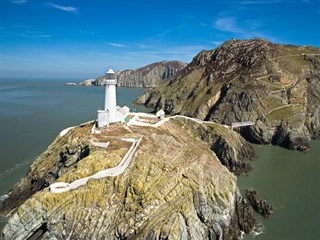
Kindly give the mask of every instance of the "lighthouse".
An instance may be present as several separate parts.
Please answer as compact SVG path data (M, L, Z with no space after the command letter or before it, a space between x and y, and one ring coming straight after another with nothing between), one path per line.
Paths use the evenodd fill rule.
M108 127L110 123L123 122L125 121L125 119L128 115L130 110L129 108L125 106L121 108L121 107L117 106L117 101L116 90L117 80L115 72L111 69L110 69L106 72L105 81L105 91L104 110L98 110L97 113L98 111L97 127L100 128Z
M106 74L106 78L105 83L106 87L105 88L105 102L104 107L105 105L105 112L106 110L109 114L109 123L112 123L117 122L117 110L116 91L116 87L117 81L115 72L111 69L109 69Z

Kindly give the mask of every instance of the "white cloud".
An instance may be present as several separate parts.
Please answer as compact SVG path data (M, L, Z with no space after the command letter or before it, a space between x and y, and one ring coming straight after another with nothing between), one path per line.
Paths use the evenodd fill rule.
M242 31L242 29L241 28L237 26L237 22L235 18L233 17L225 17L221 18L218 18L214 23L214 27L219 30L222 31L230 32L234 33L238 33Z
M277 39L265 33L261 32L261 31L260 27L264 25L262 23L255 20L244 20L239 23L239 22L236 18L232 17L221 17L223 18L219 18L213 23L214 28L218 29L218 30L226 32L231 33L235 36L232 37L248 39L253 38L262 38L275 42L279 42Z
M51 38L52 36L53 35L45 34L41 34L43 35L39 35L36 37L43 38Z
M170 35L170 34L185 28L186 26L186 24L183 24L179 25L173 28L164 30L160 32L154 36L155 39L162 38L162 37Z
M89 34L93 35L95 33L93 31L89 31L78 29L74 30L82 34Z
M9 0L12 2L10 3L17 4L22 4L27 3L27 0Z
M11 25L13 28L24 29L30 29L30 26L18 24L13 24Z
M211 41L211 42L214 46L218 46L224 43L222 42L224 41Z
M30 38L51 38L52 36L53 35L43 34L32 34L34 35L30 34L17 34L21 37Z
M71 6L64 6L52 3L48 3L48 5L52 7L63 11L76 13L78 10L78 8Z
M126 45L119 43L109 42L111 43L106 43L109 45L115 47L122 48L126 47Z
M20 37L27 38L52 38L53 36L48 34L44 34L35 32L31 32L27 31L29 32L22 33L6 32L6 34Z
M148 46L144 44L138 43L136 45L141 48L148 48Z
M171 46L167 46L159 45L151 48L147 50L139 51L127 51L123 52L122 56L127 62L130 61L134 65L137 60L142 61L146 64L157 61L168 60L179 60L185 62L190 62L194 56L202 50L207 49L211 49L211 46L201 45L191 45ZM144 66L141 63L140 66Z

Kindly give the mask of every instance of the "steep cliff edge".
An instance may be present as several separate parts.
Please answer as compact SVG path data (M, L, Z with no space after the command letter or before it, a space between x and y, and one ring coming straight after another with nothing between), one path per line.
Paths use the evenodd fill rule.
M174 119L167 122L158 128L130 126L126 127L121 124L112 125L100 134L90 134L91 123L71 130L65 135L57 138L54 142L33 164L27 175L11 192L1 208L1 213L8 213L9 220L2 233L3 239L27 239L31 236L35 239L40 236L44 239L105 239L106 235L110 239L237 239L242 231L249 233L255 225L250 206L241 196L236 184L236 177L223 166L217 156L229 155L220 153L216 155L211 147L213 140L203 141L205 135L203 131L216 131L217 136L221 130L218 125L203 126L193 125L187 120ZM141 138L142 140L127 169L120 176L97 179L90 179L87 184L63 193L52 193L47 189L48 184L61 181L70 183L80 178L91 175L103 169L115 167L131 146L123 138ZM242 151L242 157L250 158L250 147L244 145L242 150L238 149L232 151ZM224 139L225 145L234 144L240 139L230 135L228 139ZM94 142L107 142L111 144L106 148L95 146ZM226 138L229 130L220 134L220 138Z
M163 61L159 62L156 62L143 67L132 70L125 70L116 72L118 82L117 85L121 87L154 87L167 80L186 66L186 64L178 61ZM84 81L79 85L88 86L92 85L95 86L100 86L104 85L105 76L101 76L94 80Z
M175 76L168 82L148 91L135 102L143 104L156 110L164 109L166 113L172 115L179 114L217 122L227 124L234 122L252 121L256 125L241 129L241 133L246 139L256 143L275 144L291 149L306 150L309 146L310 138L319 138L320 132L320 49L313 47L302 47L290 45L276 44L260 39L251 40L230 40L214 50L200 52L185 69Z

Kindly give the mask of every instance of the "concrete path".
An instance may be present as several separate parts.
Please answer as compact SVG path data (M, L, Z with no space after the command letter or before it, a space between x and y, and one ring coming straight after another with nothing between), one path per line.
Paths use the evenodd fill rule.
M194 121L201 124L206 122L208 121L203 121L198 119L184 116L180 115L178 115L167 117L158 122L154 124L152 124L144 122L139 121L139 116L141 116L141 113L133 113L135 116L128 122L128 126L134 125L136 126L155 127L157 128L158 127L162 125L171 119L178 118L182 118ZM154 118L158 118L154 115L150 114L143 114L144 117ZM212 122L207 122L210 123L214 123Z
M142 136L140 139L128 138L122 138L121 140L125 141L132 142L132 144L130 148L126 154L122 159L118 165L118 166L100 171L93 175L83 178L77 180L71 183L59 182L50 185L50 191L54 193L59 193L68 191L72 189L75 189L87 183L89 179L97 179L104 178L110 176L114 177L119 175L122 174L129 165L131 161L132 157L140 143L142 139Z
M268 113L264 114L266 116L274 112L275 111L279 110L279 109L291 107L298 106L302 104L286 104L288 105L284 105L276 108L269 111Z
M209 121L205 121L195 118L185 116L181 115L175 115L173 116L167 117L158 122L154 124L145 123L143 122L139 122L135 117L133 118L129 121L128 126L132 125L141 126L152 127L156 127L156 128L161 126L162 125L166 122L170 120L170 119L181 118L193 121L200 124L216 124L220 125L220 124L213 122ZM229 127L225 125L221 125L223 126L227 128ZM149 115L151 115L150 113Z
M106 148L109 146L110 142L92 142L93 145L97 147Z
M70 127L63 130L59 133L60 138L61 137L65 135L71 130L77 126L72 126L74 127Z

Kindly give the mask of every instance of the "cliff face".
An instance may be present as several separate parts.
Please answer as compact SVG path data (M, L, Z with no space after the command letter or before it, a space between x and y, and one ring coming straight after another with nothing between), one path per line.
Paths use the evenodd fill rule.
M91 124L75 128L62 137L58 137L55 141L33 164L27 176L18 183L2 206L1 214L10 212L8 222L2 233L3 239L36 239L40 237L44 239L105 239L107 235L109 239L237 239L242 231L249 233L255 225L250 208L240 194L236 184L236 177L221 164L217 154L223 159L228 154L232 159L232 154L222 153L215 154L212 150L213 140L203 141L205 135L203 131L214 131L224 139L225 145L242 145L238 142L241 137L228 135L228 128L222 133L220 127L215 125L204 126L192 125L189 121L176 119L167 122L159 128L141 127L125 127L120 124L111 126L100 134L90 135ZM91 175L103 169L116 166L129 148L128 143L122 140L126 137L131 138L143 138L127 169L120 176L97 179L90 179L87 184L60 194L50 192L46 186L56 181L72 182L77 179ZM250 147L243 146L240 154L240 148L232 150L235 154L250 159ZM96 147L93 142L111 142L108 148ZM226 152L232 149L227 147Z
M187 67L169 81L155 88L148 91L135 102L143 104L156 110L164 109L167 114L179 114L217 122L227 124L234 122L253 121L255 126L243 128L239 131L247 139L255 143L276 144L291 149L305 150L309 145L310 138L319 138L320 132L320 49L313 47L303 47L288 45L274 44L261 39L251 40L230 40L214 50L200 52Z
M146 66L133 70L125 70L116 72L117 80L118 80L117 85L121 87L143 87L147 88L156 86L163 82L167 80L186 66L186 64L178 61L161 61L163 62L158 62L150 64ZM101 76L96 79L88 80L78 84L84 86L103 86L104 84L105 76Z

